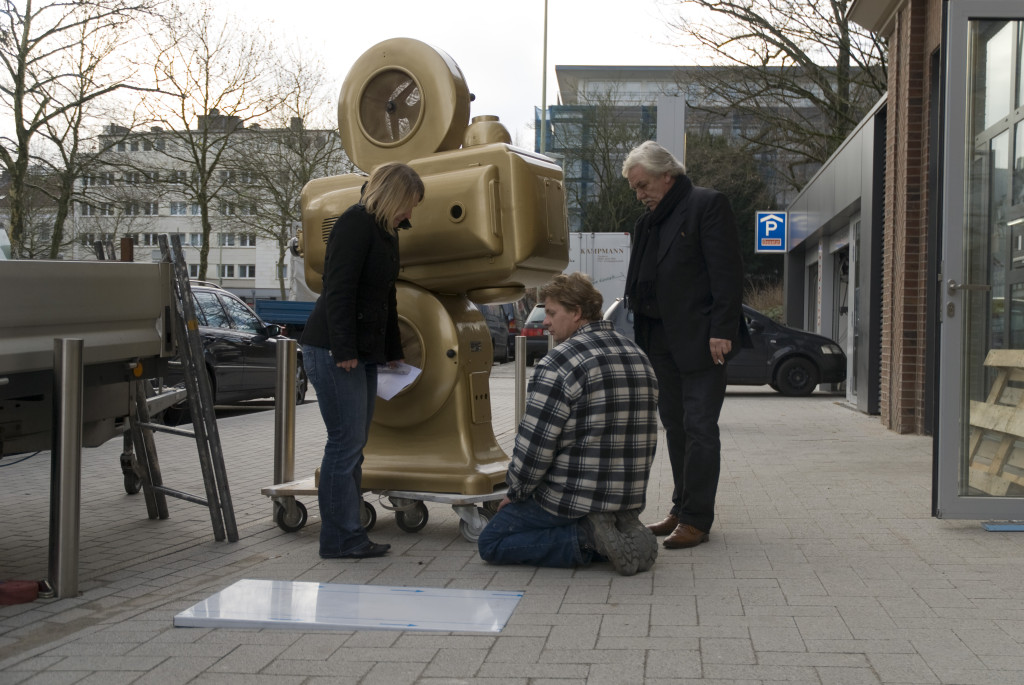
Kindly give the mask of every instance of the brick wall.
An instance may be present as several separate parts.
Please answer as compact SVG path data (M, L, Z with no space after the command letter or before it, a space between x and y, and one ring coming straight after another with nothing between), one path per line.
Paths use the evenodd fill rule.
M939 0L909 0L897 13L890 36L889 75L883 253L881 377L880 403L882 420L887 428L902 433L920 433L924 431L924 390L926 341L925 337L927 270L927 242L928 86L929 55L938 37L934 29L935 17L941 10Z

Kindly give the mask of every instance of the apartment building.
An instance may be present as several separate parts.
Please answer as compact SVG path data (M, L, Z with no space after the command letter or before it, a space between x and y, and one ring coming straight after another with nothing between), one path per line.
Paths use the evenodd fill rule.
M80 176L73 220L74 240L69 257L75 259L97 258L95 243L118 245L123 238L132 238L135 260L159 259L159 234L180 234L191 277L217 283L249 301L260 298L289 297L295 280L303 277L286 245L298 226L298 199L302 186L313 178L352 171L335 130L307 130L300 119L293 119L287 128L267 128L212 111L198 119L196 128L185 131L154 127L136 131L110 124L99 138L99 150L89 172ZM201 273L200 260L204 242L204 206L209 230L206 274Z

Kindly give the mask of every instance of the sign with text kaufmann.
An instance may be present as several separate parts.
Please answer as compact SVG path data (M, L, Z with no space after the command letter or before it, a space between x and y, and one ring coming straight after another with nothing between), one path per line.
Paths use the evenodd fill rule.
M756 213L756 238L755 253L785 253L787 249L787 212L774 212L762 211Z

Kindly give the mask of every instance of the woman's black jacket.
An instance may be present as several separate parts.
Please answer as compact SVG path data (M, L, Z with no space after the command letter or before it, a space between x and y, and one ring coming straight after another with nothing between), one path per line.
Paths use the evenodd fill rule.
M336 362L354 359L370 363L381 363L403 358L397 315L396 281L399 273L398 237L380 226L362 205L356 204L345 211L334 224L327 243L323 276L323 288L300 338L300 343L329 348Z

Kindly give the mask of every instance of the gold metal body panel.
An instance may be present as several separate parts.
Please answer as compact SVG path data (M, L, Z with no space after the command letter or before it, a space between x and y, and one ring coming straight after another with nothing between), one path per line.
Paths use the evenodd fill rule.
M412 214L412 229L400 232L400 255L402 267L400 278L430 290L449 293L464 293L493 287L523 288L541 286L564 269L568 261L568 240L565 197L562 172L550 159L501 143L440 153L408 162L424 178L425 198ZM304 188L301 200L306 281L311 290L320 292L326 240L336 218L359 199L364 176L353 174L314 180Z
M470 495L489 493L504 482L508 458L496 443L491 422L489 380L493 352L488 329L478 309L463 295L436 295L414 285L399 282L398 299L406 362L423 369L415 383L388 402L378 398L362 471L362 488L372 490L403 490L455 493Z

